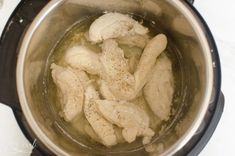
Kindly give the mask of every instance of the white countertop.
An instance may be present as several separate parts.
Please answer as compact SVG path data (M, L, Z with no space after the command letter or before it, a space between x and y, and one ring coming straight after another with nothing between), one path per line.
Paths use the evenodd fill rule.
M235 126L234 122L235 116L235 52L235 10L234 8L235 4L235 0L195 0L195 6L204 18L209 26L215 38L219 51L222 68L222 90L225 96L225 106L223 115L217 128L214 134L205 148L201 153L200 156L222 156L220 155L228 156L234 154L235 137L232 135L235 131ZM32 147L22 133L20 129L17 124L11 109L4 105L0 104L0 155L7 156L29 156L31 151ZM4 3L2 7L0 5L0 35L6 22L14 8L18 4L19 0L4 0Z

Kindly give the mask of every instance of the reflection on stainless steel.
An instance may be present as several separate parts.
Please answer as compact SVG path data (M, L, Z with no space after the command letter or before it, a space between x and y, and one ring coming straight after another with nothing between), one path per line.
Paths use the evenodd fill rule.
M192 37L194 36L194 33L192 29L191 28L191 27L187 21L187 20L184 16L180 15L176 17L175 17L172 23L172 28L176 30L174 31L176 31L182 34L187 36Z
M199 22L193 13L184 2L176 0L150 0L146 1L142 0L106 0L102 1L86 0L59 0L57 1L52 1L44 8L31 25L28 30L21 45L17 68L17 85L22 109L29 124L40 140L52 151L58 155L67 155L76 153L83 154L92 153L101 154L105 152L110 154L115 153L125 153L129 155L150 155L146 152L143 147L136 143L110 148L106 148L98 144L94 144L77 136L71 139L56 129L53 123L61 124L59 128L64 128L63 131L68 131L62 121L60 121L51 108L51 105L44 99L47 93L45 87L44 74L47 63L46 61L54 47L69 28L77 22L89 17L100 14L105 11L117 11L136 15L150 21L158 27L160 27L168 37L171 43L167 50L172 54L172 59L177 68L174 69L176 74L177 82L176 86L177 90L174 97L175 114L166 124L166 128L162 130L154 140L154 145L156 148L152 149L153 154L171 155L180 149L191 138L198 128L203 118L208 107L211 96L213 79L212 63L209 46L205 35L201 29ZM74 132L70 132L70 136L76 136ZM80 146L77 141L87 146Z

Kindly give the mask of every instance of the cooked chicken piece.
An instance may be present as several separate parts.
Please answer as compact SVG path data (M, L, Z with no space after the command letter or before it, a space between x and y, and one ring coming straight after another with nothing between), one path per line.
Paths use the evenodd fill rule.
M117 73L124 72L128 71L128 62L124 57L124 53L122 49L118 47L118 43L114 40L110 39L109 40L105 40L102 45L102 50L101 61L103 64L106 71L111 71L110 76L115 77ZM106 64L107 62L107 66Z
M104 98L108 100L116 100L116 98L110 90L109 86L108 85L104 80L100 80L99 83L99 89L100 93L103 97Z
M124 57L124 53L122 49L118 47L117 41L110 39L109 40L105 40L102 45L102 54L100 59L103 65L104 69L104 73L101 77L106 81L108 85L110 90L117 99L120 99L125 100L131 98L129 97L133 97L135 81L133 75L129 73L128 69L129 69L128 63L126 59Z
M101 16L92 23L89 30L89 39L93 42L100 42L107 39L116 38L128 35L137 34L143 35L148 33L148 28L147 28L143 26L139 23L130 17L130 16L118 13L112 12L108 13L107 13Z
M143 143L145 144L149 143L151 139L154 134L153 130L149 128L149 118L146 112L137 106L132 103L131 103L124 101L101 100L96 100L98 110L105 118L106 119L112 123L122 128L123 128L122 133L123 136L126 141L130 143L134 141L135 141L136 137L139 136L143 136Z
M135 46L143 49L148 42L149 40L149 36L147 34L143 35L135 34L133 35L128 35L121 37L117 38L117 42L120 44L122 44L127 45L133 47L131 46Z
M148 80L149 74L154 66L156 62L156 58L164 51L167 45L167 39L165 35L164 34L161 34L157 35L148 42L142 54L138 65L135 73L134 74L136 85L135 86L136 93L137 93L141 90Z
M173 75L171 62L167 56L165 55L161 55L158 59L155 66L154 67L152 75L150 79L144 88L144 92L145 98L151 109L154 113L157 116L162 120L166 120L169 118L171 107L173 95Z
M81 113L83 105L84 93L83 87L79 79L75 73L70 70L70 69L59 66L55 64L52 64L51 66L52 72L52 76L53 80L56 85L57 86L59 99L62 106L62 110L61 114L66 121L70 121L74 119L75 116Z
M85 92L85 96L84 113L86 118L95 132L101 140L102 143L106 146L110 146L115 145L117 144L117 140L114 129L111 123L109 122L100 115L97 111L95 100L99 100L99 96L97 91L96 91L92 85L89 85L86 90Z
M74 46L67 51L65 55L65 59L66 63L70 65L72 67L78 69L83 70L91 74L99 74L102 69L101 63L99 59L99 55L98 54L83 46Z
M74 69L70 67L67 67L76 74L80 81L82 85L84 90L86 89L86 88L89 84L91 80L89 78L86 72L81 70Z

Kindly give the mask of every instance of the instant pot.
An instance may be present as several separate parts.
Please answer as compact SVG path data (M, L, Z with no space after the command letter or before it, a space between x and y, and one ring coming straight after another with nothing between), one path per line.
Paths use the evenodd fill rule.
M144 155L198 155L207 143L212 135L219 121L223 111L224 103L224 97L220 90L221 82L221 72L218 52L212 35L206 23L194 7L191 0L104 0L100 1L88 0L54 0L49 2L48 0L22 0L10 17L1 36L0 43L0 102L1 102L11 107L18 123L24 134L33 146L32 155ZM43 73L48 55L58 41L73 24L82 19L92 15L104 12L105 11L116 11L126 13L132 13L160 24L164 27L164 32L176 46L178 50L179 72L181 82L180 89L176 92L180 98L176 101L180 107L176 110L176 115L173 119L167 131L163 132L163 136L156 136L152 143L164 145L163 149L149 153L145 152L144 147L127 146L124 148L116 148L94 147L91 145L82 143L75 139L58 123L48 107L48 103L45 99L45 92L43 92Z

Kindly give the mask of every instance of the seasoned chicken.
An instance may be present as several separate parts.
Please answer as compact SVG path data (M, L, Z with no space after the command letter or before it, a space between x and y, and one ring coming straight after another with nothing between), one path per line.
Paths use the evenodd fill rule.
M85 92L85 96L84 113L86 118L95 132L98 136L103 144L106 146L110 146L115 145L117 144L117 140L114 129L111 123L109 122L100 115L97 110L96 103L95 101L100 99L98 93L92 85L89 85L86 90Z
M150 79L147 83L144 88L144 92L145 98L147 102L151 109L154 113L157 116L162 120L166 120L169 118L171 107L173 95L173 75L171 62L167 56L165 55L161 55L158 59L155 66L154 67L151 78Z
M149 40L149 36L147 34L143 35L136 34L132 35L128 35L121 37L117 38L117 42L120 44L122 44L130 46L130 47L135 46L143 49L148 42Z
M124 101L101 100L96 100L98 110L105 118L106 119L112 123L122 128L123 128L122 133L123 136L126 141L130 143L134 141L135 141L136 137L139 136L143 136L143 143L145 144L149 143L151 139L154 134L153 130L149 128L149 117L146 112L137 106L132 103L131 103Z
M124 53L122 49L118 47L117 41L110 39L109 40L105 40L102 45L102 54L100 59L103 65L104 69L104 75L102 75L103 79L107 82L108 85L110 90L117 99L120 99L125 100L131 98L129 97L133 97L135 81L133 75L129 73L128 69L129 69L128 63L126 59L124 57Z
M67 121L70 121L74 119L74 117L80 113L81 113L83 105L84 93L83 87L81 82L77 76L73 71L68 68L65 68L54 64L51 65L52 72L52 76L53 80L57 87L59 99L62 106L61 116Z
M146 83L148 79L150 73L156 61L156 58L165 50L167 43L167 39L165 35L159 34L149 41L144 50L142 54L136 70L133 76L128 70L128 65L127 61L124 57L124 53L122 49L118 47L118 43L111 39L103 41L102 50L101 61L104 67L104 79L107 83L110 89L114 96L121 100L129 100L134 98L140 91Z
M140 90L141 90L148 80L149 74L154 66L156 62L156 58L164 51L167 45L167 39L165 35L164 34L160 34L158 35L157 35L149 41L147 45L146 45L142 54L138 65L137 66L136 72L134 73L135 81L135 88L137 94Z
M72 67L78 69L83 70L91 74L100 74L100 72L102 69L101 63L99 59L99 55L98 54L83 46L74 46L67 51L65 55L65 60L67 64L68 64Z
M89 38L91 41L96 43L108 39L116 38L128 35L132 35L136 34L143 35L148 33L148 28L147 28L143 26L139 23L130 17L130 16L118 13L112 12L108 13L107 13L101 16L92 23L89 30Z

